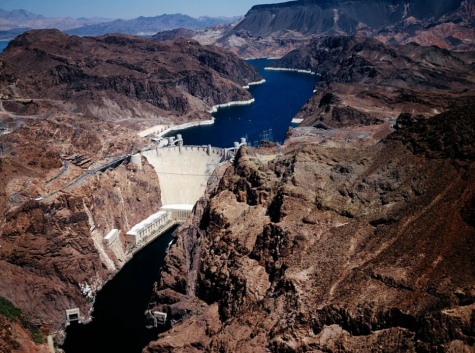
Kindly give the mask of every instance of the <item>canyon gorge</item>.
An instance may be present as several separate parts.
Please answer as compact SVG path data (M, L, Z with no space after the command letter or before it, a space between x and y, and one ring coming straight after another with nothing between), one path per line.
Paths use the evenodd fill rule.
M126 234L132 227L156 213L177 194L189 192L185 180L194 176L186 167L174 177L174 156L197 153L188 166L196 164L197 190L206 190L194 205L191 215L170 235L171 243L161 247L156 283L147 290L147 320L154 311L167 315L165 327L142 347L144 353L254 352L271 353L297 352L332 353L356 352L475 353L475 62L473 2L457 0L371 1L304 0L277 4L256 5L239 21L202 28L176 28L147 38L117 33L85 38L51 29L25 31L9 43L0 59L0 352L59 352L67 337L65 311L76 307L84 324L93 320L97 295L137 253ZM113 247L103 240L115 228L120 233ZM271 110L265 95L279 101L281 113ZM98 344L90 343L89 351L104 350L110 337ZM163 165L162 148L173 152ZM212 126L215 119L222 119L223 127ZM195 134L188 145L186 131ZM159 174L169 174L165 184ZM171 185L179 191L163 190Z

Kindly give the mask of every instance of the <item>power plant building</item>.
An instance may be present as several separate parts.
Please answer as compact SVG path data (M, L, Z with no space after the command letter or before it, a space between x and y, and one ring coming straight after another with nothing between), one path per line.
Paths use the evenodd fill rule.
M152 235L163 230L163 229L168 228L175 223L171 216L171 213L166 211L161 211L152 215L146 219L136 225L130 230L126 233L126 238L129 243L136 245L140 244Z
M116 243L119 238L119 230L117 229L112 229L104 238L104 243L110 247L112 247L114 243Z

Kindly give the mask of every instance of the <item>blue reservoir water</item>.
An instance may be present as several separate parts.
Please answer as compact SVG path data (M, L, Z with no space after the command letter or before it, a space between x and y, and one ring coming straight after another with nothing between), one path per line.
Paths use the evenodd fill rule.
M250 87L249 91L254 97L256 101L251 105L220 108L217 113L213 114L215 118L215 123L211 125L200 126L178 131L183 136L185 145L197 145L210 144L217 147L232 147L234 141L238 141L242 137L247 137L251 143L259 142L262 132L271 130L271 136L274 142L283 142L284 138L292 119L312 96L314 86L318 80L318 76L294 72L263 70L274 60L259 59L247 61L257 69L266 80L264 84ZM175 136L178 132L172 132L170 136Z
M0 55L7 46L9 42L10 41L0 41Z

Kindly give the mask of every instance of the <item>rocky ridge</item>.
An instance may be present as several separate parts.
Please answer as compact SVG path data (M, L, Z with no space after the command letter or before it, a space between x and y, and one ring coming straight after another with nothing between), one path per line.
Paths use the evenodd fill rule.
M195 18L182 14L165 14L153 17L140 17L129 20L124 20L120 19L113 21L102 23L94 24L72 29L67 31L67 34L85 36L83 35L94 36L100 36L113 33L119 33L135 35L150 35L162 31L172 30L178 28L184 28L192 30L211 26L219 24L228 24L236 21L241 17L212 17L206 16Z
M471 352L474 341L473 320L475 314L473 258L473 184L474 104L451 110L430 119L400 121L399 130L377 144L356 149L352 147L326 147L287 141L282 156L276 156L274 146L256 152L251 148L242 148L233 166L227 169L219 185L177 238L168 255L160 284L151 304L169 313L173 321L172 328L147 347L144 352L335 352Z
M70 29L87 25L98 24L96 23L110 21L110 19L102 18L81 18L75 19L70 17L66 18L61 18L57 17L53 18L48 18L44 16L35 14L22 9L19 10L7 11L0 9L0 30L2 31L17 30L23 28L35 29L48 28L56 28L62 30ZM13 38L11 37L7 39Z
M373 38L357 36L348 37L340 36L332 36L321 40L317 40L305 47L291 52L269 66L273 67L299 69L322 73L314 95L296 117L303 120L301 126L323 126L337 128L391 124L402 114L409 114L415 116L431 117L452 107L466 104L475 98L474 86L475 74L472 68L473 62L473 52L461 53L449 51L435 47L423 47L415 43L393 47L388 46Z
M158 43L147 39L124 35L113 35L81 38L67 35L55 30L39 30L24 33L12 41L0 57L0 91L3 98L14 99L37 99L56 100L70 105L68 110L107 120L132 120L138 118L159 121L164 124L210 119L208 111L212 106L233 101L251 100L252 96L242 87L251 82L259 81L261 77L255 69L239 58L218 48L203 46L192 40L177 40L173 42Z

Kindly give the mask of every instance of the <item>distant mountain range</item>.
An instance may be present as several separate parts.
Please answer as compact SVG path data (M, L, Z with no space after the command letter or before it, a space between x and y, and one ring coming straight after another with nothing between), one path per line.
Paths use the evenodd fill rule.
M121 19L106 23L95 24L73 29L66 31L69 34L95 36L103 35L111 33L118 33L138 35L152 35L158 32L179 28L192 29L204 28L218 24L227 24L237 21L241 17L204 17L194 18L187 15L179 14L166 14L154 17L141 17L129 20L121 20Z
M0 9L0 31L6 31L17 30L18 28L31 29L58 28L56 29L64 30L110 21L113 19L101 18L97 17L91 18L81 18L75 19L70 17L66 18L48 18L41 15L38 15L25 10L20 10L6 11Z
M32 29L45 29L56 28L71 35L90 36L97 36L112 33L119 33L137 35L152 35L158 32L180 28L193 29L191 30L212 26L218 24L228 24L236 21L241 17L204 17L194 18L187 15L179 14L165 14L153 17L140 17L130 20L114 19L110 19L98 17L88 18L49 18L23 10L4 11L0 9L0 40L9 40L26 31Z

